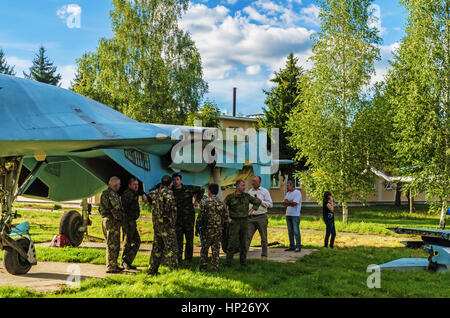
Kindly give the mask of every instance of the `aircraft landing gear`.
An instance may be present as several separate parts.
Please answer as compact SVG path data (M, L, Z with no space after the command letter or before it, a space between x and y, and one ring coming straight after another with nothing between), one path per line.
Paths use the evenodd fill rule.
M91 205L87 203L87 199L83 199L81 204L82 208L82 215L78 212L74 210L65 212L62 217L60 221L59 230L60 234L61 234L68 238L72 246L75 247L79 246L82 242L86 233L87 235L87 229L91 222L88 216L91 211Z
M23 163L23 157L8 157L4 158L0 158L0 206L1 210L0 225L0 249L4 249L3 258L3 263L8 272L15 275L28 273L32 265L37 265L34 245L30 237L22 236L14 240L10 235L12 229L11 224L14 217L11 207L16 198L26 186L34 173L33 171L19 188L19 178ZM38 163L35 169L39 168L42 163Z
M21 255L14 249L8 246L4 246L3 262L6 269L10 274L15 275L26 274L31 268L33 264L30 263L27 258L25 258ZM28 251L31 243L32 243L28 238L24 237L20 237L15 240L21 247L24 251ZM35 253L33 248L33 252Z
M82 243L84 237L84 233L79 230L83 223L82 216L76 211L66 211L61 218L59 226L59 233L67 237L74 248L78 246Z

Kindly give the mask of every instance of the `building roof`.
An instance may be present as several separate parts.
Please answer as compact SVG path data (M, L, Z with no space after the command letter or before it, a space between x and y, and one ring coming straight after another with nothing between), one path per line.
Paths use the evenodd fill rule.
M244 121L256 122L258 121L257 118L245 117L239 116L221 115L218 117L221 119L233 120Z

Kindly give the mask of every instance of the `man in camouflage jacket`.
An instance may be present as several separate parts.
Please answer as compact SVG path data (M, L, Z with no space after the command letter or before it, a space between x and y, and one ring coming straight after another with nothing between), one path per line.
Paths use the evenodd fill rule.
M154 238L149 267L148 272L151 275L157 275L159 267L163 258L164 258L170 269L177 269L178 265L177 256L177 246L175 230L176 214L177 209L173 193L168 187L171 183L171 177L166 175L162 179L161 186L153 190L149 193L148 199L152 207L152 217L154 232Z
M180 264L182 260L184 236L186 239L186 243L184 257L187 262L191 261L193 256L194 225L195 223L195 212L193 204L193 197L195 196L196 203L202 199L204 192L202 188L198 186L186 185L182 184L182 177L178 174L174 174L172 177L173 183L172 190L176 199L177 209L177 221L175 225L177 238L178 250L178 261Z
M220 244L223 226L225 222L228 222L229 217L226 205L216 196L219 189L217 184L210 184L208 187L208 197L200 202L200 210L196 224L196 235L198 235L200 227L202 228L202 245L200 255L200 271L207 271L208 257L208 253L210 246L212 251L211 266L211 272L217 272L219 268L219 260Z
M139 181L135 178L131 178L128 183L128 187L123 193L121 198L126 217L123 227L124 237L122 259L122 266L126 269L137 269L132 264L139 249L141 241L136 222L140 215L139 196L138 187L139 189ZM144 193L142 197L144 202L148 201Z
M120 250L120 229L123 223L125 216L121 202L121 199L118 193L120 186L120 179L117 177L111 177L109 181L109 187L101 195L99 208L99 212L102 217L102 227L107 246L106 253L106 257L107 273L118 273L124 269L116 264Z
M248 221L248 217L253 211L258 209L261 201L245 192L245 182L239 179L236 183L236 189L235 193L232 193L227 196L224 201L227 206L231 220L229 227L229 237L226 260L226 266L231 266L234 252L239 244L240 247L240 262L241 266L247 266L246 260L247 256L247 251ZM253 205L249 211L249 204Z

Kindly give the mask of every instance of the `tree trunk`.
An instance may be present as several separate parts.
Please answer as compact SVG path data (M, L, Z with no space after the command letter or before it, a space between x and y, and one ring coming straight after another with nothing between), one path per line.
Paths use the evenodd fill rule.
M395 206L400 207L401 205L401 193L402 195L401 187L401 183L397 183L396 185L395 202Z
M446 228L445 227L446 219L446 208L447 203L446 199L443 199L442 202L442 207L441 211L440 224L439 228L442 229Z
M413 203L414 199L411 191L410 189L408 195L409 211L410 209L409 213L412 214L414 209L414 201Z
M348 223L348 208L347 203L345 200L342 204L342 211L343 219L343 223L346 224Z

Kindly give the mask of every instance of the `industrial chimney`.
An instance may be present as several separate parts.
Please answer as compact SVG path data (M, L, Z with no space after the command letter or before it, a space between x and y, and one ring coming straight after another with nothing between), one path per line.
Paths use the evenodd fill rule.
M235 86L233 89L233 107L232 114L234 118L236 115L236 93L237 89Z

